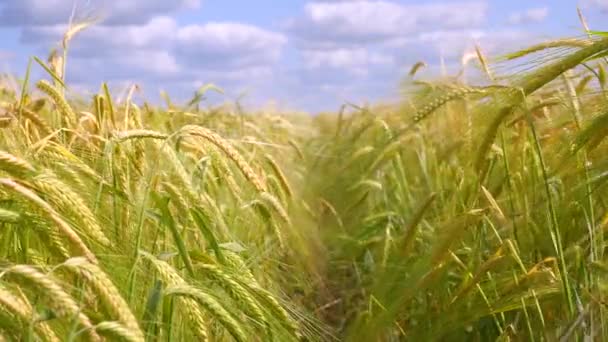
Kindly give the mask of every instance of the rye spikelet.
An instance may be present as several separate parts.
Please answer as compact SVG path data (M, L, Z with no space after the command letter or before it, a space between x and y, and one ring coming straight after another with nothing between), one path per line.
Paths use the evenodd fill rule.
M0 150L0 170L1 170L13 176L18 177L23 177L34 174L37 170L30 163L7 152Z
M239 342L244 342L248 340L240 325L228 311L219 303L217 299L197 288L185 284L178 286L173 286L166 289L164 293L167 296L180 296L194 299L210 313L213 317L219 321L222 326L228 330L234 339Z
M223 151L238 167L246 178L254 187L259 192L265 191L265 187L261 179L254 171L246 160L240 155L236 149L220 136L212 131L202 127L193 125L187 125L182 128L183 133L204 138Z
M0 178L0 185L4 186L21 195L28 200L42 209L56 225L60 232L90 261L96 264L97 260L94 254L89 249L75 232L47 202L42 199L32 191L11 179L4 178Z
M58 316L67 320L71 320L75 318L86 332L89 338L94 341L102 341L94 329L89 317L84 314L76 301L67 293L63 289L54 279L35 268L27 265L14 265L3 270L0 275L10 275L25 279L31 283L36 287L40 289L39 293L43 294L48 299L48 303L53 309Z
M75 114L71 107L62 95L60 91L55 88L55 87L45 80L41 80L36 84L37 88L49 96L53 100L59 111L68 125L70 127L78 121Z
M133 341L144 341L144 335L140 328L138 323L129 306L106 273L101 270L98 266L92 264L83 258L72 258L61 264L64 266L85 278L99 297L109 311L117 317L119 322L125 326L128 330L130 335L135 338Z
M206 326L203 316L196 301L190 298L181 298L180 302L194 327L194 331L199 341L208 341L208 336ZM187 285L186 281L177 273L173 267L164 261L160 260L148 253L144 252L139 252L142 256L151 262L159 274L161 279L169 286L183 286Z

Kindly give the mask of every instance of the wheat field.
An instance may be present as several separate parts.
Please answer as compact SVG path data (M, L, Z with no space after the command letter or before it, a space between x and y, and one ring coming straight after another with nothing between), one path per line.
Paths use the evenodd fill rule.
M408 95L399 103L362 107L344 106L340 112L313 116L293 113L243 112L232 106L207 106L200 103L207 86L186 103L151 104L132 101L135 85L123 99L112 95L105 83L92 98L82 98L64 82L69 39L83 26L66 33L63 56L55 53L48 63L35 57L23 77L3 76L0 95L0 341L552 341L608 341L608 267L605 232L608 227L608 145L603 141L608 131L606 79L608 34L548 41L498 58L477 53L476 65L484 77L476 84L463 83L458 77L422 82L416 74L423 64L416 64L404 82ZM32 80L30 69L43 68L47 79Z

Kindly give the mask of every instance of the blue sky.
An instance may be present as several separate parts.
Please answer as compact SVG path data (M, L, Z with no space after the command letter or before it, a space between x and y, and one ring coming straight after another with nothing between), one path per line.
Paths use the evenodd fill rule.
M608 0L529 0L491 1L476 0L410 1L400 0L368 1L328 0L322 1L280 0L0 0L0 70L22 75L29 56L35 55L46 58L50 49L59 44L74 4L80 17L92 14L105 20L79 35L73 40L67 72L68 83L75 92L95 91L104 80L118 91L135 82L142 88L142 97L155 99L162 88L176 99L187 99L201 84L214 83L226 91L226 99L232 99L244 94L245 104L258 107L272 101L283 108L313 111L337 109L344 101L359 103L396 98L400 80L414 63L423 59L429 66L421 76L431 76L438 73L441 58L449 70L458 70L464 55L478 43L487 55L496 55L543 39L583 35L576 11L577 4L582 8L594 30L608 30L603 24L608 16Z

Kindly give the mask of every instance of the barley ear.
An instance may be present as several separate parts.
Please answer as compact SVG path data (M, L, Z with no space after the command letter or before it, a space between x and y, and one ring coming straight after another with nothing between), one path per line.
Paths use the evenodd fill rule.
M52 85L45 80L41 80L36 84L38 89L48 95L54 102L63 118L68 125L68 127L72 127L77 121L76 116L70 105L68 103L57 88Z
M217 299L197 288L185 284L178 286L173 286L168 288L163 292L167 296L179 296L194 299L207 311L222 324L222 326L228 330L234 339L239 342L244 342L248 340L239 323L226 309L225 310Z
M37 293L42 293L48 298L48 302L58 316L67 320L76 319L81 326L85 329L87 334L92 341L102 341L94 329L89 317L84 314L76 301L67 293L63 289L54 279L31 266L25 265L14 265L3 270L1 274L13 276L29 281L33 285L41 290Z

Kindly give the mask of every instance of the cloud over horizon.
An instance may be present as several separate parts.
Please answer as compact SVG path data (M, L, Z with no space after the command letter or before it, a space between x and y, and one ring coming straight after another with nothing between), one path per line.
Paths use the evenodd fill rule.
M543 33L531 28L549 20L552 10L548 2L532 8L522 1L519 6L509 6L491 1L471 0L452 0L421 2L391 0L305 1L281 4L289 9L288 14L265 20L256 19L265 8L257 8L254 3L235 1L244 9L237 15L231 15L235 10L215 2L196 0L131 0L81 0L76 2L76 18L100 17L104 20L81 33L72 41L68 66L68 80L94 86L102 81L117 82L135 81L146 84L152 94L160 88L184 90L206 82L217 83L236 92L240 89L255 89L253 96L258 103L271 98L276 98L315 110L321 107L334 106L345 100L374 99L394 94L404 70L420 59L437 66L441 57L449 64L458 65L462 56L479 43L490 54L526 43ZM14 45L32 54L43 55L59 44L73 9L74 0L1 0L0 5L0 33L15 41ZM0 46L0 60L11 61L21 55ZM601 7L604 0L586 0L589 6Z

